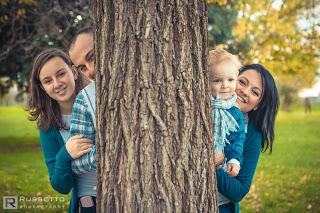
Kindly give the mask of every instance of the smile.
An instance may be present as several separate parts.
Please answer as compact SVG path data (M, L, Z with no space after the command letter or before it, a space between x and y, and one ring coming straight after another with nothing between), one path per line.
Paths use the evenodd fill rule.
M61 95L65 92L66 88L66 87L63 88L55 92L58 94Z
M245 99L244 99L238 95L237 98L240 102L245 103L246 103Z

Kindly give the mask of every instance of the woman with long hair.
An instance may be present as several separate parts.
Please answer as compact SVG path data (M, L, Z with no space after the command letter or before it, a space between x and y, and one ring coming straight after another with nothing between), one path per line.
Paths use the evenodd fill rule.
M40 132L40 141L42 150L49 175L51 185L56 191L63 194L67 194L73 189L73 194L70 203L69 212L74 212L76 204L76 195L77 191L75 182L76 178L71 168L71 162L75 159L91 151L92 141L83 137L78 135L70 138L69 128L71 119L72 107L78 92L85 87L88 82L76 69L68 55L59 49L47 49L39 54L35 59L30 81L31 86L28 106L29 116L29 120L36 121Z

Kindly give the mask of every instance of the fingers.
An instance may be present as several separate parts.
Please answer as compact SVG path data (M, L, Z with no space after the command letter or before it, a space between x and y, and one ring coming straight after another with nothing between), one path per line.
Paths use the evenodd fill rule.
M227 167L227 174L230 176L234 176L235 170L234 172L234 167L232 165L228 164Z
M228 175L233 177L237 176L240 170L240 167L238 165L234 164L227 164L227 173Z
M87 145L83 145L80 149L82 150L86 150L90 148L92 148L93 145L91 144L85 144Z
M92 147L88 148L80 152L79 153L79 157L80 157L89 152L93 149L91 148Z
M227 173L229 174L232 170L232 165L231 164L227 164Z
M228 172L229 176L234 177L236 176L236 173L234 171L229 173Z
M71 140L83 138L83 136L81 135L75 135L69 138L69 140Z
M71 137L70 137L68 141L72 141L76 143L82 144L83 143L93 143L93 141L89 139L84 137L85 136L80 135L76 135Z
M79 138L81 139L76 139L76 142L80 144L88 143L92 144L93 142L93 141L87 138Z
M215 164L218 165L220 165L224 163L224 154L222 153L214 153Z

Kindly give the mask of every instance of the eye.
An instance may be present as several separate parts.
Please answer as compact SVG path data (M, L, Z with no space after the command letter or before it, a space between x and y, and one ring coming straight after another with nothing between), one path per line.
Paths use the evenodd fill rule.
M240 79L238 80L240 85L245 86L246 84L246 82L242 79Z
M87 70L86 66L84 65L80 65L77 67L79 71L84 72Z
M56 75L59 77L63 77L65 75L65 71L61 71Z
M218 83L222 82L221 79L216 79L212 80L212 83Z
M260 93L254 90L252 90L252 94L255 96L260 97Z
M229 78L228 80L229 82L233 82L235 80L233 78Z
M42 84L49 84L51 81L51 79L46 79L42 81Z
M92 50L88 52L86 56L86 60L89 61L93 61L94 59L94 51Z

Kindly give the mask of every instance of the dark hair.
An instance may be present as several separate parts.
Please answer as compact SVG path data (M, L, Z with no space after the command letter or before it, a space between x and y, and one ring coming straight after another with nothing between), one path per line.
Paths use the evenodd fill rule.
M260 75L262 80L263 93L258 106L257 110L253 110L248 113L249 119L253 121L258 130L262 131L262 146L261 151L265 151L269 148L272 153L272 147L274 139L274 131L275 119L278 111L279 105L279 97L277 88L274 80L271 74L266 68L259 64L249 64L245 65L240 69L239 74L243 73L247 70L253 70L257 71Z
M69 45L69 51L74 44L79 35L84 34L92 34L93 36L94 30L93 32L93 27L87 27L80 29L72 38Z
M57 101L48 96L42 87L39 77L42 67L51 59L55 57L59 57L72 69L73 64L71 60L68 55L61 50L52 48L53 49L48 49L40 53L36 58L34 62L32 71L30 79L30 94L28 102L27 111L29 111L29 120L33 121L37 121L38 128L40 128L46 131L52 126L56 126L62 129L65 129L65 125L62 118L59 105ZM78 75L77 79L75 81L75 90L76 94L85 86L88 81L80 72L76 71Z

